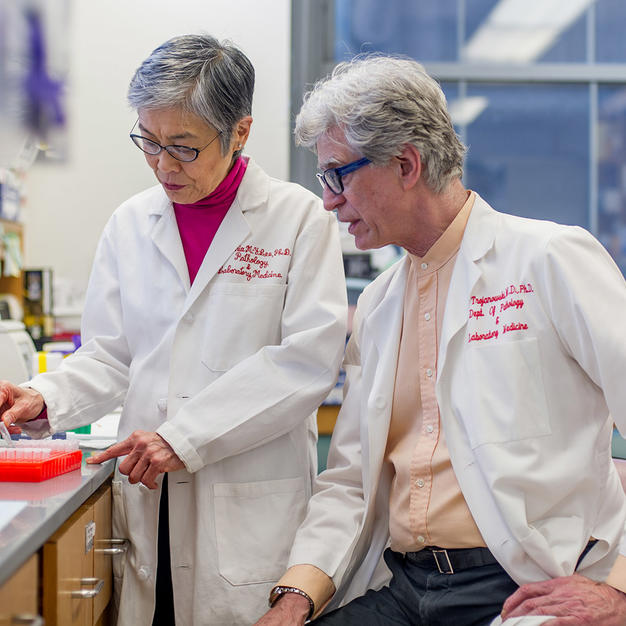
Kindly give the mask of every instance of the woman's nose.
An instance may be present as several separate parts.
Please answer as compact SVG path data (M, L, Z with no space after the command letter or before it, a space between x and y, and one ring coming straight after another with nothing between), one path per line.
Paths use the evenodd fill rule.
M161 150L161 152L155 157L157 160L157 167L160 171L165 172L177 171L181 168L180 162L172 156L165 150Z

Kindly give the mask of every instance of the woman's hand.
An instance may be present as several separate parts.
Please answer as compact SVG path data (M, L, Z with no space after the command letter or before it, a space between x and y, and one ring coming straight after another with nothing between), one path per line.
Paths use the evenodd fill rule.
M19 387L7 381L0 381L0 417L12 434L17 434L21 432L21 428L17 424L23 423L37 417L43 410L45 405L43 397L40 393L30 388L25 388Z
M127 475L131 484L140 483L151 489L157 489L156 479L160 473L179 470L185 468L184 464L175 453L171 447L161 436L154 432L135 431L126 439L113 445L105 451L87 459L88 464L101 463L109 459L127 455L118 468L121 473Z

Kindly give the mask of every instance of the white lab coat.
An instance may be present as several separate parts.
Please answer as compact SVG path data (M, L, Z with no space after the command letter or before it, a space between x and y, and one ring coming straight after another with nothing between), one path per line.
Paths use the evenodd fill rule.
M466 228L450 284L439 347L436 388L441 420L456 476L475 520L492 553L518 584L572 574L578 558L591 535L599 540L582 563L579 572L599 581L605 579L620 549L626 555L624 536L626 509L624 493L611 460L612 419L626 433L626 324L626 288L621 274L601 245L583 229L499 214L477 197ZM326 472L322 474L290 556L290 564L312 563L331 576L338 590L330 609L384 583L389 573L379 566L381 553L387 545L390 472L384 460L392 403L408 265L406 257L379 277L361 295L345 360L347 378L344 403L335 428Z
M317 468L315 411L335 382L345 343L347 303L336 217L324 211L318 198L297 185L271 179L251 160L234 201L215 237L191 287L173 208L159 185L125 201L108 222L97 251L83 318L83 347L65 362L62 370L35 378L29 385L43 393L53 431L91 422L123 401L119 440L138 429L161 433L185 464L186 470L169 473L171 565L177 626L251 625L266 609L269 590L284 568L296 528L303 518ZM139 626L152 624L157 557L156 544L160 491L131 484L116 470L113 485L115 536L131 538L131 548L125 559L116 558L114 566L120 626Z

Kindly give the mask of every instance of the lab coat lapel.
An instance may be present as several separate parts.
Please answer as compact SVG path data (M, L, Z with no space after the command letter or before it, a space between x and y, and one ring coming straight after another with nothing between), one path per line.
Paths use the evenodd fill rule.
M188 294L185 306L187 310L225 262L234 252L236 248L251 232L250 226L244 216L237 198L226 214L209 247Z
M362 440L367 443L368 449L363 451L363 458L369 460L369 467L364 476L366 493L371 497L371 486L375 485L382 470L385 448L391 416L393 393L402 325L404 295L409 259L406 257L399 262L401 265L392 277L388 288L381 302L374 308L365 321L366 331L371 337L372 341L369 349L377 352L369 358L363 354L362 363L368 363L373 370L363 372L363 381L371 381L371 391L367 395L368 401L366 426L368 431Z
M497 222L497 214L480 196L476 195L475 203L470 214L452 276L448 292L439 346L438 365L438 379L442 376L445 369L449 346L455 335L466 327L469 317L469 310L471 294L482 273L480 266L480 261L493 245L495 237Z
M235 251L236 247L251 233L251 227L244 214L268 202L270 179L253 160L249 158L246 170L232 205L223 220L205 256L192 285L185 304L185 311L189 308L209 283L215 276L219 269Z
M182 284L185 286L185 291L188 292L190 287L189 274L177 224L173 208L169 200L164 196L162 204L153 211L153 214L159 216L152 229L150 235L154 243L161 253L172 265L176 271Z

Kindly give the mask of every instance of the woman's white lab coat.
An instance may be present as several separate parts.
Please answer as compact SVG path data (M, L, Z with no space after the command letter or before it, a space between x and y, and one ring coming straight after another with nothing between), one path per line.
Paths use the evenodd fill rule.
M161 433L185 464L186 470L169 473L169 517L172 575L177 626L252 624L266 609L268 591L284 570L296 527L302 521L316 468L316 409L336 380L345 341L346 294L337 226L333 215L324 211L318 198L299 186L271 179L251 160L234 202L217 233L191 287L173 208L159 185L125 201L108 222L96 253L83 319L83 347L57 372L39 377L30 383L44 395L52 430L61 430L88 423L123 402L119 440L138 429ZM160 491L130 484L117 470L113 484L115 536L131 538L131 549L124 559L115 559L116 596L121 626L139 626L152 624L157 562L157 528Z

